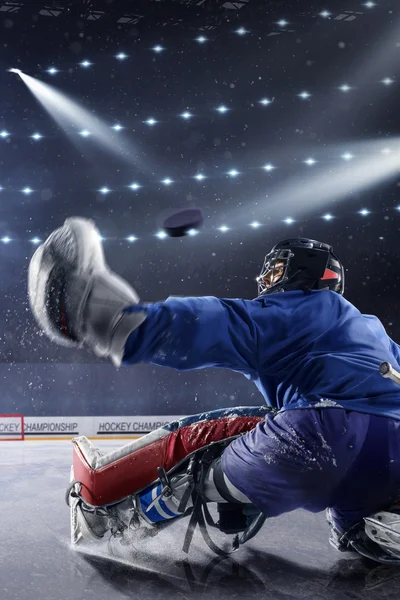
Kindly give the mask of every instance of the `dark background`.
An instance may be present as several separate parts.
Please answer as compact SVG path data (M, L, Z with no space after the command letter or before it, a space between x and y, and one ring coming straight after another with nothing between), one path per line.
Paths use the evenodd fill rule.
M397 72L400 64L400 6L387 0L370 9L359 2L331 0L326 8L319 2L203 2L104 2L0 2L0 127L12 135L0 141L0 236L13 238L9 244L1 244L0 413L21 412L27 415L153 415L186 414L219 407L263 403L260 393L239 374L212 370L181 374L158 367L141 365L119 371L85 352L77 352L51 345L38 331L29 312L26 290L27 265L35 248L32 237L43 239L68 216L77 215L94 218L103 236L109 265L134 284L143 301L157 301L172 295L208 295L251 298L256 297L256 279L267 251L282 238L304 236L331 243L346 267L346 297L363 312L379 316L391 337L400 341L399 310L399 178L395 175L382 184L311 210L306 207L291 226L282 221L290 215L283 202L281 217L268 213L271 189L303 171L305 186L313 170L301 162L311 155L318 161L319 153L332 147L332 168L341 161L340 155L360 142L395 138L399 129ZM110 124L121 123L124 137L131 141L139 154L123 160L102 149L93 139L71 138L55 124L17 75L7 72L12 66L55 87ZM204 230L196 237L160 240L154 236L165 210L199 205L205 213ZM355 87L347 95L337 89L343 82ZM217 228L232 221L235 227L223 234ZM258 104L263 96L275 100L268 108ZM232 109L223 116L215 110L221 103ZM269 175L262 168L267 162L279 167ZM137 193L126 187L135 180L143 186ZM313 95L307 102L297 97L304 89ZM187 109L194 115L188 122L178 116ZM225 174L234 167L241 175L233 180ZM255 218L264 225L255 231L248 225ZM151 116L160 122L152 128L143 122ZM159 183L165 176L175 180L169 188ZM192 178L199 171L208 176L202 183ZM45 138L36 142L29 137L38 130ZM113 190L106 197L97 191L105 185ZM250 33L239 37L235 30L243 25ZM61 71L52 77L45 71L53 65ZM140 239L131 245L124 239L133 233ZM126 61L115 60L119 51L130 55ZM385 76L395 79L390 87L380 83ZM29 197L20 192L27 185L35 191ZM330 19L318 15L324 7L331 11ZM166 49L158 55L151 48L158 43ZM78 64L86 59L94 63L88 70ZM290 23L286 28L275 25L282 17ZM328 222L320 217L329 211L335 218ZM204 45L195 41L200 34L209 39ZM371 212L365 217L358 213L365 207Z

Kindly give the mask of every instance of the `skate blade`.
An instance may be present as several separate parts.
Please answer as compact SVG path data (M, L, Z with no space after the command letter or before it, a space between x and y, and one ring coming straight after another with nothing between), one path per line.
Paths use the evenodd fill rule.
M81 500L78 498L73 498L70 502L70 516L71 538L71 543L73 547L80 543L89 543L98 542L104 539L104 537L96 535L89 527L83 514L81 506Z
M74 546L78 544L83 538L78 517L78 506L80 501L78 498L70 499L70 521L71 541L71 545Z
M101 539L92 532L87 524L82 512L81 505L81 499L78 497L73 497L69 496L70 518L71 545L75 546L81 542L97 540ZM70 483L74 482L74 475L73 466L71 466L70 473Z

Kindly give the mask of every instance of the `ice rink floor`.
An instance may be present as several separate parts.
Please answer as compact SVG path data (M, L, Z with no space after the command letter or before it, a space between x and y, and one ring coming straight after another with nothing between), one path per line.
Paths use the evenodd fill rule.
M123 549L128 564L102 558L100 550L95 554L72 551L69 542L69 512L64 500L72 455L72 444L68 442L10 442L0 444L1 535L0 548L0 600L110 600L128 598L151 600L198 598L223 600L228 599L327 600L399 598L400 568L380 566L366 560L336 553L328 544L328 530L323 514L315 515L300 511L267 522L257 537L230 557L222 559L212 554L197 531L188 556L181 551L187 520L176 522L156 537ZM118 447L122 442L103 442L98 444L101 449Z

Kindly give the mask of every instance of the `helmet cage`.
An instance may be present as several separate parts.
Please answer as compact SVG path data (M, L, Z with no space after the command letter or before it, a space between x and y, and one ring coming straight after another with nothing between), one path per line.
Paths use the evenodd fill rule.
M285 291L282 289L277 290L276 288L281 288L284 283L288 282L288 272L290 264L290 260L294 255L290 249L282 249L278 250L272 250L265 258L261 272L257 278L258 290L258 296L277 291ZM275 282L268 285L263 279L270 271L272 275L272 281L276 269L283 269L282 276ZM276 263L281 261L283 265L278 267Z

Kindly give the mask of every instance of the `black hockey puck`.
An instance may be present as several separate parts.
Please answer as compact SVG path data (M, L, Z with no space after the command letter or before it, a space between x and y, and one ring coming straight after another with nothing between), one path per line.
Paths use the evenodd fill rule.
M197 230L203 225L203 212L198 208L188 208L190 209L185 209L175 212L164 220L162 227L169 237L182 237L189 234L191 230Z

